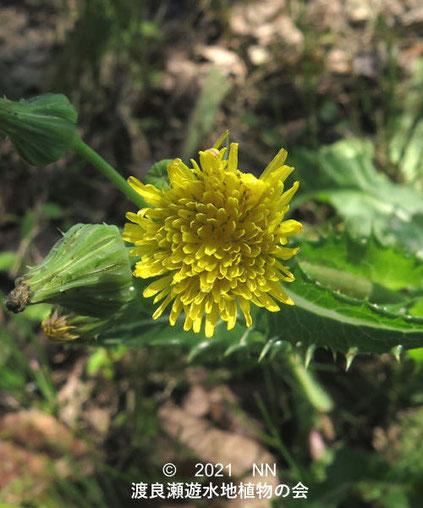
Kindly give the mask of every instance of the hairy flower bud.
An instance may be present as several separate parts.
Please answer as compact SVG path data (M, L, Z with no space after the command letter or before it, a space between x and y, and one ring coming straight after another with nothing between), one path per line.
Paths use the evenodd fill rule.
M103 225L77 224L71 228L51 250L43 262L29 270L27 274L17 280L17 286L10 294L6 303L8 309L14 312L21 312L28 304L49 303L63 306L66 310L80 314L101 317L108 317L119 310L130 297L132 282L131 270L128 252L116 226Z
M60 159L71 147L77 133L76 129L77 113L66 97L61 94L49 94L39 95L31 99L15 102L4 98L0 99L0 131L7 135L24 161L33 166L45 166Z

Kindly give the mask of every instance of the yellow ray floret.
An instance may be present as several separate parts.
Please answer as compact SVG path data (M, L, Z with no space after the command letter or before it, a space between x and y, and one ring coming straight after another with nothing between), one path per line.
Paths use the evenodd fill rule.
M144 297L154 297L154 303L162 301L152 316L157 319L171 303L169 321L173 326L181 313L185 314L184 329L199 332L204 324L205 336L212 337L219 318L227 322L227 329L235 327L239 307L244 316L247 326L251 326L250 302L273 312L281 309L276 302L292 305L293 301L285 292L280 281L290 282L295 279L288 268L281 263L297 253L299 249L286 247L288 237L301 232L301 224L294 220L282 220L299 185L296 181L290 189L284 191L284 181L294 168L284 165L287 153L282 149L259 177L238 170L238 144L231 144L228 157L224 159L225 149L218 148L226 137L226 133L211 149L199 153L200 164L192 159L190 168L177 158L168 165L170 188L160 190L151 185L145 185L132 176L127 182L152 206L135 213L128 212L127 219L132 222L124 226L123 239L135 245L130 254L142 257L135 265L134 276L145 278L161 276L144 289Z

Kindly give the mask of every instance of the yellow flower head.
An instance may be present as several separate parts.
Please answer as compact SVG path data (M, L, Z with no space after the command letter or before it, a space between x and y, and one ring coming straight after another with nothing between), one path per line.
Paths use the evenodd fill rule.
M142 209L136 213L128 212L126 216L133 224L125 224L123 239L136 245L130 254L142 257L135 267L134 276L145 278L161 276L144 290L144 297L155 296L154 303L163 300L152 316L157 319L172 301L169 322L173 326L181 312L185 313L184 329L199 332L205 314L205 336L212 337L218 317L227 322L228 331L235 326L239 306L245 317L247 327L252 325L250 302L274 312L280 309L275 300L290 305L294 303L281 286L280 281L294 281L293 274L280 262L290 258L298 252L298 248L286 248L287 238L301 231L301 224L294 220L283 220L291 199L299 187L298 181L284 193L284 181L294 168L283 165L288 152L281 150L258 178L237 168L238 144L231 143L227 160L223 160L226 149L218 149L226 134L210 149L199 153L200 164L191 159L192 168L187 167L180 159L174 159L167 167L170 188L161 190L151 185L145 185L132 176L127 181L152 207Z

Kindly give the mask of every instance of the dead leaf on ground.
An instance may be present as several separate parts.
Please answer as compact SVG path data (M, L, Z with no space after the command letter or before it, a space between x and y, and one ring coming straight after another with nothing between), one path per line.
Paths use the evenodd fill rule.
M233 477L242 478L243 481L260 482L261 478L250 476L246 481L243 477L251 472L253 464L275 464L276 460L260 443L248 437L219 429L206 419L197 417L171 403L167 403L158 411L158 417L161 427L176 440L195 453L203 462L231 464ZM227 505L233 507L248 507L265 508L271 506L270 500L244 499L240 505L236 500ZM265 480L274 487L279 483L277 478L269 477Z
M226 76L232 76L243 79L247 75L247 70L245 65L241 58L233 51L221 46L213 45L207 46L198 46L197 51L201 56L209 61L221 71Z
M208 417L221 428L220 429L250 437L254 439L255 435L254 430L260 427L260 423L256 420L252 419L250 415L246 415L239 406L239 402L237 397L227 385L219 385L209 389L200 384L194 384L184 398L182 404L183 409L190 414L197 417Z
M183 403L184 410L190 414L197 417L201 417L205 416L209 413L210 409L210 404L209 397L207 392L202 386L197 384L198 385L193 385L188 393L185 397Z
M74 425L80 416L81 414L83 404L89 399L94 388L94 380L83 380L82 375L88 359L83 357L77 360L73 366L71 371L66 373L66 381L58 393L58 400L60 404L60 420L70 426Z
M242 3L233 6L230 20L231 28L234 33L238 35L249 36L255 36L256 34L257 27L261 26L277 16L284 7L284 2L277 0L263 0L260 2L252 2Z
M9 503L20 503L27 499L31 499L42 494L50 484L54 482L57 477L63 478L71 476L76 467L73 461L77 460L77 468L80 474L88 474L92 469L88 455L89 450L87 444L74 436L68 428L52 416L35 410L27 410L14 413L8 413L0 419L0 489L3 495L2 500Z

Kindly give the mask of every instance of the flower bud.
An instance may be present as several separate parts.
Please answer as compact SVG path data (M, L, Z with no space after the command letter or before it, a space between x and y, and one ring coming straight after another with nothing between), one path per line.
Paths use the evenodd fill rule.
M71 147L77 132L76 128L77 112L63 94L44 94L28 100L23 100L15 102L0 97L0 131L7 135L24 161L33 166L45 166L60 159Z
M72 313L68 313L62 308L56 308L42 323L42 328L46 337L52 341L57 342L67 342L77 340L89 340L95 338L98 334L107 329L110 325L110 320L106 318L102 318Z
M15 313L24 310L27 304L48 303L64 306L67 310L80 314L101 317L108 317L119 310L130 297L132 284L132 277L128 251L116 226L104 225L77 224L71 228L51 250L43 262L29 270L27 274L17 280L17 286L10 294L6 303L8 309Z

